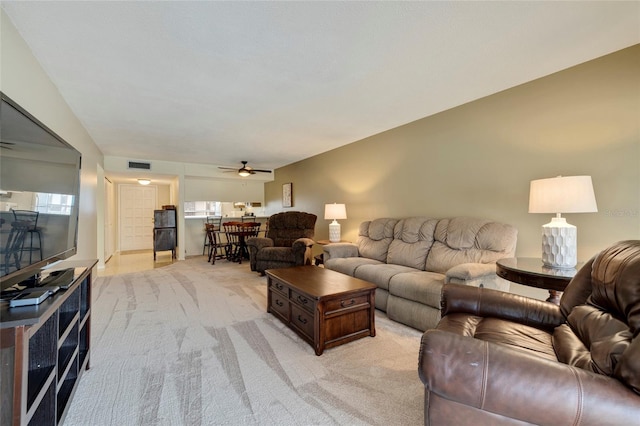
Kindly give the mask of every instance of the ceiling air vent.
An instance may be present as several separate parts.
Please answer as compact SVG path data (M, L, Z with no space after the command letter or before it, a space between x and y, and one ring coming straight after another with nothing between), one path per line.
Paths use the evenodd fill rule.
M151 163L147 162L143 162L129 161L128 164L128 168L130 169L145 170L150 170L151 168Z

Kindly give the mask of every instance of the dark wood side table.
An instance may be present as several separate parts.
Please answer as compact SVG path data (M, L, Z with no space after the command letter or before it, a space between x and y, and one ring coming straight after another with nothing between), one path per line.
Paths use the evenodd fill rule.
M507 258L501 259L496 262L496 271L497 275L509 281L528 286L545 289L549 290L550 297L546 301L559 304L561 294L569 283L578 270L584 263L578 263L575 268L567 269L562 269L550 268L544 265L541 258L516 257L518 258Z

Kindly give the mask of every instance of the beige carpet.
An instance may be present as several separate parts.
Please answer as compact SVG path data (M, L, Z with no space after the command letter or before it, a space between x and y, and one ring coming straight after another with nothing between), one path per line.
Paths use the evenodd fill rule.
M423 387L417 375L417 359L421 333L391 321L382 312L376 311L376 337L368 337L328 350L318 357L308 344L266 311L266 278L250 271L248 266L219 261L214 266L199 257L150 271L98 278L93 288L91 369L84 373L65 420L65 425L367 425L423 425Z

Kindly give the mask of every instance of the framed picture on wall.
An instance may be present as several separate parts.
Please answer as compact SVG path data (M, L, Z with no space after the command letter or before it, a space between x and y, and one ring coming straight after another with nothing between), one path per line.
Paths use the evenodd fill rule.
M282 196L282 203L283 207L292 207L292 183L285 183L284 185L283 183Z

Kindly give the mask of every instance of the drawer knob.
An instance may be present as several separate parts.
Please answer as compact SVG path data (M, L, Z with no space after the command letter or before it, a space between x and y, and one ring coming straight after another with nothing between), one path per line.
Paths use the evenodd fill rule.
M284 306L283 302L281 300L277 299L275 302L277 306L278 305L280 307Z
M284 286L278 283L275 283L275 287L280 290L283 290Z
M297 297L298 302L303 303L301 304L306 304L308 303L308 299L304 297L300 296Z
M297 318L299 322L303 324L307 324L308 320L307 319L302 317L299 315L298 314Z
M342 301L341 302L341 307L346 307L351 306L355 304L355 299L351 299L347 304L344 300Z

